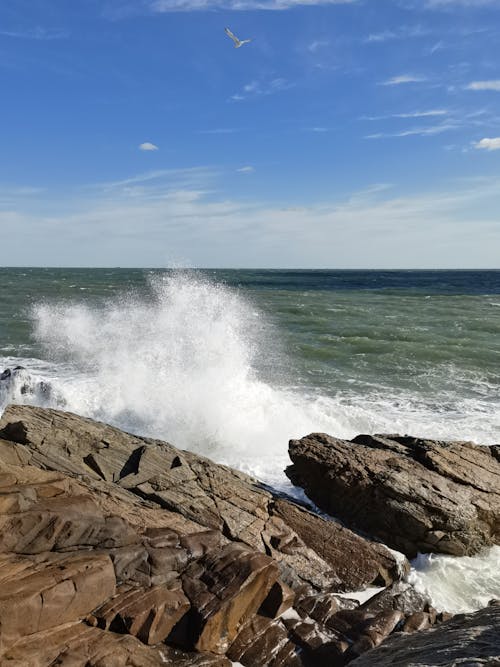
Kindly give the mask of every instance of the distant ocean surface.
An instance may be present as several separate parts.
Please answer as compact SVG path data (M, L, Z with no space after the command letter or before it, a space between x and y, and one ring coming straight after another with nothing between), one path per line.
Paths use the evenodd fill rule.
M0 268L0 369L24 366L13 381L0 381L0 413L10 401L57 407L105 421L143 435L155 436L245 470L273 486L291 492L282 470L288 463L287 440L320 430L344 438L364 432L395 432L492 444L500 442L500 271L324 271L234 270L176 271L116 269L40 269ZM500 550L494 549L482 559L422 559L414 576L421 587L431 586L436 603L459 609L475 608L494 595L500 598ZM443 577L449 581L438 595Z

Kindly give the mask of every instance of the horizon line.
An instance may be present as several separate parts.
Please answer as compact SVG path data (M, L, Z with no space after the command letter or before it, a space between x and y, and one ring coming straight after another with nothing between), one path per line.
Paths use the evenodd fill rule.
M181 267L141 266L96 266L74 265L70 266L54 265L9 265L7 266L0 266L0 270L7 269L49 269L72 270L76 269L91 270L136 270L159 271L392 271L396 272L409 271L465 271L500 271L500 267L450 267L446 268L440 267L412 267L408 268L400 267L393 268L381 267L367 268L369 267L352 267L348 268L344 267L318 267L314 268L308 267L201 267Z

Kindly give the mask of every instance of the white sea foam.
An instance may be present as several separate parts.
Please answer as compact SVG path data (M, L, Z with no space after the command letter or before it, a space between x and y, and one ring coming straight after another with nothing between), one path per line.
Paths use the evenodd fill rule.
M0 385L0 414L8 402L28 403L62 408L111 423L140 434L158 437L249 472L270 485L293 492L283 472L288 462L287 441L317 430L348 438L363 432L402 432L426 437L469 439L486 444L496 442L500 428L500 406L491 397L495 389L479 377L472 396L444 396L440 404L433 398L378 386L366 387L360 392L356 383L326 397L306 388L276 344L277 333L254 304L238 292L185 273L152 278L148 297L130 294L101 306L63 303L40 304L34 311L35 333L49 361L0 357L0 369L21 364L30 370ZM494 597L500 597L499 550L494 549L482 558L456 559L444 557L422 558L416 562L411 576L418 588L429 592L436 607L456 611L478 608ZM42 390L41 381L50 385L50 391Z
M409 576L409 581L420 591L430 596L435 607L440 611L449 611L453 613L464 613L474 611L486 606L491 599L500 599L500 546L495 546L478 556L470 557L456 557L441 555L420 555L413 563L413 568Z

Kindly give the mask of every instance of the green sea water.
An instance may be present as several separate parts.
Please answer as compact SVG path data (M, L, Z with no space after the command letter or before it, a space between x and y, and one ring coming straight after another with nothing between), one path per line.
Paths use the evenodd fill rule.
M500 389L500 272L440 271L430 272L386 271L216 271L192 272L193 283L201 277L214 287L202 294L208 309L221 284L261 315L251 326L255 329L241 343L251 346L253 372L272 386L287 386L305 394L348 401L363 395L374 409L373 403L380 400L380 410L390 409L428 410L435 413L456 413L458 419L470 417L471 427L466 435L498 440ZM58 357L59 344L52 336L36 333L36 307L46 303L45 319L54 316L53 327L59 326L62 308L79 305L97 313L95 323L122 303L151 304L154 311L151 280L174 274L145 270L111 269L0 269L0 353L4 365L29 358L54 362L71 362L71 349L66 348L62 357ZM226 320L238 328L241 313L226 313ZM474 429L481 413L491 424ZM75 322L74 341L83 335Z

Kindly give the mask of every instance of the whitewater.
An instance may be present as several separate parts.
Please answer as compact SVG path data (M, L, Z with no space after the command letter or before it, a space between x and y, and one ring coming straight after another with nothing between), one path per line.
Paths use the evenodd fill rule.
M491 445L500 431L500 411L495 396L498 389L493 376L463 367L458 373L448 358L438 359L435 372L426 367L418 379L426 388L429 382L437 384L442 399L427 391L417 392L409 381L377 383L363 367L367 355L359 359L358 375L335 374L330 366L321 382L314 381L322 367L317 358L328 353L329 347L309 350L305 344L302 363L296 362L284 341L279 321L262 308L255 295L192 272L150 274L145 290L126 289L98 301L37 298L28 311L38 355L22 356L17 348L0 350L0 369L22 366L11 382L0 381L0 412L11 402L59 408L110 423L134 433L160 438L248 473L279 490L304 499L299 490L293 488L283 472L288 463L287 440L318 431L349 439L362 432L398 432L445 439L469 439ZM416 587L430 595L437 609L455 612L478 609L500 594L500 548L496 547L475 558L418 556L409 578ZM306 294L300 293L286 304L291 320L299 316L293 309L308 299ZM356 329L355 334L365 348L374 343ZM450 387L450 368L454 382L463 390L455 395ZM394 379L402 369L394 367Z

